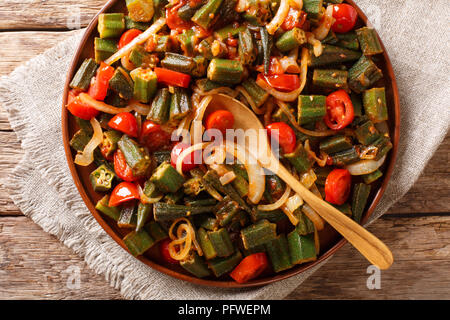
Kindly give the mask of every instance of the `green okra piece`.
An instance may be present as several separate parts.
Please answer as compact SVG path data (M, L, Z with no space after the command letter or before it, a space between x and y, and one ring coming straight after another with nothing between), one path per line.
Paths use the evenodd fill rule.
M231 222L234 217L240 210L239 204L235 201L234 201L228 196L227 196L215 206L214 211L220 226L226 226L231 223Z
M211 275L211 273L208 268L207 264L205 262L202 257L198 256L197 252L193 252L187 259L180 261L180 266L195 276L199 278L207 277L207 276Z
M217 257L217 253L211 241L208 236L207 232L203 228L199 228L197 232L198 234L198 238L200 246L203 252L204 256L207 260L213 259L213 258Z
M332 45L326 44L323 47L323 51L321 55L317 57L314 55L312 46L310 48L310 60L311 60L309 65L314 68L316 67L329 65L332 64L340 64L346 62L358 60L361 56L361 52L356 51Z
M118 207L110 207L109 204L109 195L105 195L103 198L98 201L95 207L95 208L103 214L111 218L116 221L118 221L120 216L120 211Z
M383 174L381 170L377 169L377 170L373 172L362 176L364 181L366 184L370 184L374 182L383 176Z
M199 9L197 11L191 19L194 22L199 25L206 30L208 30L213 20L221 5L223 0L210 0Z
M249 249L243 249L243 254L245 257L256 253L261 253L266 252L266 249L264 245L260 245Z
M129 17L134 21L143 22L150 22L155 12L153 0L126 0L126 5L129 13Z
M383 53L383 49L380 42L376 32L373 28L364 27L356 30L357 38L359 42L364 55L366 56L370 56Z
M257 26L262 26L266 24L272 16L270 8L271 2L272 1L249 0L247 0L248 6L245 12L244 11L242 17L252 25Z
M98 168L91 172L90 176L89 176L92 187L96 192L106 192L110 190L112 186L112 182L115 176L115 175L114 171L109 169L109 168L104 165L100 165Z
M314 123L324 117L326 113L326 96L318 95L300 95L298 98L298 123L301 125L309 124L310 123Z
M182 119L192 110L191 101L186 89L177 87L175 87L174 92L171 97L170 103L169 116L169 121Z
M345 203L341 205L337 205L331 204L331 205L346 215L350 217L352 216L352 214L351 205L349 203Z
M238 36L240 32L244 31L247 29L245 25L241 25L237 27L236 27L232 24L230 24L214 32L214 37L220 40L220 41L224 41L228 38L232 38Z
M86 130L81 129L75 133L71 139L69 143L72 148L77 151L83 151L85 147L91 139L92 137L92 133L90 134L85 131Z
M117 41L113 39L104 39L97 37L94 40L95 62L98 63L104 61L118 51L117 46Z
M362 222L361 221L362 215L366 206L368 198L370 194L371 188L371 186L363 183L359 183L355 185L354 185L353 189L352 202L352 214L353 212L352 218L358 223Z
M107 104L120 108L125 108L128 104L127 100L120 97L120 95L113 91L110 91L104 101Z
M125 28L129 30L130 29L137 29L143 31L144 31L150 27L152 25L149 23L134 21L128 16L126 16L124 17L125 21Z
M188 206L173 204L169 204L161 202L158 202L153 205L153 212L155 221L163 221L172 220L183 217L188 217L194 215L205 213L209 213L213 211L214 206L201 206L203 207L198 206L194 207L195 206Z
M149 103L153 98L156 92L157 88L157 78L156 73L150 69L146 69L138 68L133 70L131 74L134 81L134 88L133 95L135 99L143 103Z
M153 17L153 22L162 17L166 17L166 5L170 4L168 0L153 0L154 9L155 11Z
M275 45L279 50L283 52L287 52L292 50L302 45L307 42L305 31L299 28L295 27L294 28L288 31L287 31L280 36L275 43Z
M214 40L212 37L207 37L209 38L204 39L201 41L200 42L197 49L200 54L201 55L205 58L209 60L213 59L214 57L213 53L212 52L212 44Z
M161 62L161 64L164 68L172 70L183 73L189 74L195 76L201 76L206 70L206 65L205 60L200 60L200 56L195 58L175 53L166 52L165 57Z
M200 215L195 215L194 218L195 225L205 229L205 230L209 230L212 231L218 228L219 224L217 219L208 214L198 214Z
M355 146L352 147L352 148L329 155L332 161L332 165L339 166L343 166L356 162L360 160L360 154L359 147Z
M141 230L144 226L145 224L151 216L152 210L152 204L148 204L140 203L138 205L136 221L136 231L137 231Z
M136 206L133 204L127 204L122 207L119 218L117 222L117 225L121 228L131 228L135 229L137 225L137 213Z
M162 124L166 123L169 119L170 104L171 96L168 88L162 88L157 91L156 96L152 101L151 108L148 115L147 114L147 119L152 121L158 124Z
M323 6L323 0L303 0L303 11L305 11L310 19L317 20L318 20L321 14L322 14Z
M140 45L136 45L130 52L129 57L129 59L133 64L136 68L141 67L145 68L148 67L154 67L155 65L153 56L145 50L144 46Z
M127 163L132 170L134 176L144 176L148 171L151 165L151 160L149 155L147 151L135 141L128 136L129 135L124 134L118 142L118 147L122 152L125 158Z
M295 231L300 235L307 235L315 232L315 228L314 225L310 219L303 213L301 208L298 208L298 209L294 211L294 215L298 218L299 221L295 228Z
M120 37L125 29L125 19L123 13L104 13L99 15L98 20L98 31L101 38L115 38Z
M288 234L287 239L289 250L290 260L292 265L299 264L317 260L317 255L315 245L315 234L301 235L295 231L295 230Z
M348 71L345 71L333 69L315 69L313 73L313 79L312 81L313 85L322 88L336 90L342 89L346 90L348 87L347 81L348 77Z
M255 80L252 78L248 78L241 84L244 88L249 94L257 107L259 107L264 104L267 100L269 96L269 94L263 89L258 85L257 85Z
M271 35L269 35L269 34L266 27L260 27L260 32L261 42L263 54L264 74L269 74L270 69L271 53L273 45L273 39Z
M331 30L330 30L326 37L321 41L324 44L328 44L337 45L335 44L339 41L337 35Z
M241 63L245 65L250 64L256 59L256 54L253 36L252 35L249 29L248 28L243 31L239 32L238 50Z
M244 197L248 195L249 189L249 185L248 183L242 176L236 175L235 179L232 182L232 184L235 189L241 197Z
M370 58L363 55L349 70L349 77L348 81L350 89L357 93L360 93L369 88L379 80L383 77L383 73Z
M275 223L285 219L287 217L282 210L279 209L270 211L264 211L256 209L254 209L251 215L252 221L256 222L264 219L269 221L270 222Z
M101 143L101 147L103 154L107 157L108 157L112 156L117 149L117 143L120 139L122 137L122 133L118 131L113 130L103 131L103 138Z
M372 143L379 138L380 134L376 128L372 121L368 120L359 125L355 130L355 135L357 139L360 143L364 145L368 145Z
M153 246L155 242L148 234L144 229L139 231L133 231L127 234L123 239L124 242L131 254L135 256L141 255Z
M210 79L204 78L206 79L200 79L196 81L196 84L201 91L207 92L214 89L225 86L223 84L209 80Z
M346 48L351 50L355 50L356 51L360 49L360 45L357 36L355 32L349 32L347 33L340 33L336 34L337 39L338 41L334 44L337 46Z
M318 185L323 186L325 185L325 182L328 175L332 170L330 167L326 166L327 167L322 167L314 168L314 169L317 179L315 183Z
M239 263L242 259L243 258L242 253L238 250L236 250L236 252L230 256L226 257L218 257L214 259L208 261L207 263L209 267L216 277L219 277L227 273L232 271Z
M271 240L276 238L276 224L271 223L267 220L263 219L241 230L240 234L245 249L247 249L264 244Z
M97 64L93 59L89 58L85 59L77 71L69 85L71 88L76 89L82 90L84 91L88 89L92 78L95 76L98 65Z
M228 232L226 228L222 228L215 231L207 231L207 234L210 241L216 252L218 257L225 257L229 256L234 253L235 249L232 242Z
M196 196L201 192L205 190L204 186L202 183L201 179L197 177L193 177L189 179L183 184L183 190L185 194L189 195Z
M383 121L388 120L387 104L386 103L385 88L384 87L380 88L373 88L369 90L364 91L363 96L363 104L365 113L373 123L378 123Z
M244 69L241 61L224 59L213 58L207 68L207 76L209 80L222 83L231 84L236 84L240 83L243 75Z
M350 95L354 111L354 114L355 118L363 116L362 115L362 97L358 94L352 92Z
M276 238L271 240L265 244L266 250L273 269L277 273L292 267L292 264L290 259L288 242L286 238L285 234L279 234Z
M134 85L133 81L130 76L122 67L118 67L115 71L112 78L109 81L109 87L123 98L128 100L133 98L134 94Z
M144 185L143 192L146 197L151 199L160 197L162 194L161 192L152 181L148 180L147 180Z
M181 189L174 193L169 193L164 196L163 200L165 203L172 204L176 204L183 198L184 194L183 190Z
M150 181L156 185L158 189L165 193L171 192L173 193L179 190L182 186L185 181L184 177L176 171L177 170L168 163L165 162L157 167L150 179Z
M287 154L284 155L284 159L285 157L294 167L298 173L304 173L308 171L312 166L314 162L314 161L306 151L302 144L300 142L294 151L294 152Z
M155 35L156 46L155 47L153 50L155 52L162 53L166 52L170 50L171 44L170 36L168 35Z
M199 8L201 7L203 3L201 2L195 3L192 7L189 2L179 8L177 12L179 18L185 21L190 21L191 19Z
M333 136L321 141L319 146L320 150L321 151L325 152L327 154L331 154L350 149L353 145L352 143L352 139L348 136L340 135L335 135L337 136Z
M377 150L376 156L375 156L374 160L378 160L380 159L388 153L393 147L392 143L389 137L383 136L382 136L375 140L371 146L374 146Z
M213 199L214 198L201 199L189 198L185 198L184 201L185 205L190 206L213 206L217 204L217 200Z
M197 37L195 36L195 32L191 29L187 29L189 30L184 30L182 33L177 35L177 38L179 42L184 55L187 56L192 56L194 52L195 46L197 41Z
M168 237L167 233L158 222L154 221L149 221L144 227L145 231L149 234L154 241L156 243Z

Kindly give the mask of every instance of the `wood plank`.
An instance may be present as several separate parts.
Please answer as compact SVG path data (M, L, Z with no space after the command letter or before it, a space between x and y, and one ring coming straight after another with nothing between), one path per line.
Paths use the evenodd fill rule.
M287 297L290 299L450 299L450 259L450 217L432 217L392 219L388 217L381 219L368 229L388 244L394 254L395 262L391 270L381 272L381 290L369 290L366 285L368 275L366 271L368 264L349 244L334 255L333 259ZM95 275L75 253L61 245L57 239L44 232L26 217L1 217L0 225L0 299L36 298L51 299L119 299L120 295L108 286L101 276ZM81 289L71 289L67 287L68 274L64 271L72 266L79 267L81 272Z
M95 15L104 5L108 1L104 0L79 1L77 0L2 0L0 3L0 30L16 29L17 30L27 30L58 29L69 30L87 26Z

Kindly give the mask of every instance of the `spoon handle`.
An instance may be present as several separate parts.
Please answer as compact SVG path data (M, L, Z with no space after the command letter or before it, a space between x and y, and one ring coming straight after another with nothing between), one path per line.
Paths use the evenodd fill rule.
M326 202L315 195L306 188L297 180L280 164L278 166L277 175L283 180L297 193L326 221L347 240L370 262L383 270L388 269L393 262L393 255L387 246L380 240L357 223Z

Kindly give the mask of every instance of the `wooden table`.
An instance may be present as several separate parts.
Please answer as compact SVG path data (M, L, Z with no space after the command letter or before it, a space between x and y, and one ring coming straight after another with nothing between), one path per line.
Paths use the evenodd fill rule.
M391 269L381 273L381 288L369 290L366 284L369 276L367 272L368 263L348 244L341 250L326 265L288 296L289 299L450 299L450 172L449 165L450 137L447 137L413 188L388 213L368 228L391 248L395 257L395 263ZM82 259L23 215L10 199L4 187L0 185L0 299L122 299L121 295L101 277L88 268ZM69 36L67 31L78 24L83 28L107 0L2 0L0 4L0 75L8 74L17 66ZM5 111L0 107L0 178L5 177L19 160L22 154L20 143L11 129ZM79 268L81 275L80 290L67 285L70 272Z

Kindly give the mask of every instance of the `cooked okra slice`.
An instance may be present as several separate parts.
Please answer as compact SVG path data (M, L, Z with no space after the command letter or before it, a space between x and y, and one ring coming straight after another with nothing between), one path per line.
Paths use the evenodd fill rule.
M112 182L115 176L114 172L104 165L100 165L99 167L90 174L90 179L92 187L96 192L105 192L110 190L112 186Z

